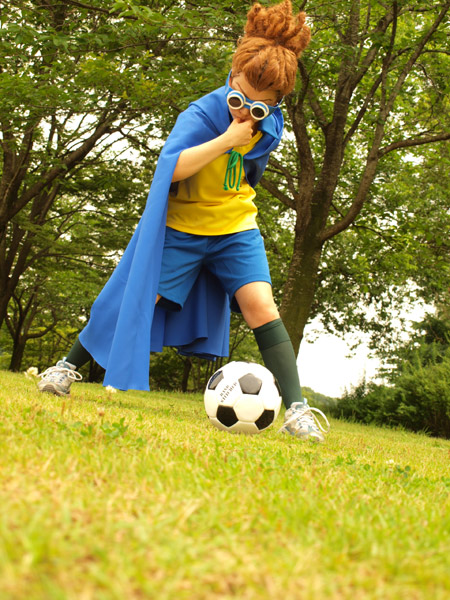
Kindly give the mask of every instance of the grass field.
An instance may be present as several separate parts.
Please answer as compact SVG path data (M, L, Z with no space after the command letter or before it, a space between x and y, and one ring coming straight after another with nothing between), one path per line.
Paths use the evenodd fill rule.
M35 382L19 374L0 372L0 596L3 600L212 599L351 599L450 599L450 441L403 432L332 421L332 429L325 444L316 445L278 434L276 426L255 437L230 435L214 429L205 418L201 396L144 392L110 393L99 385L75 384L69 401L36 392Z

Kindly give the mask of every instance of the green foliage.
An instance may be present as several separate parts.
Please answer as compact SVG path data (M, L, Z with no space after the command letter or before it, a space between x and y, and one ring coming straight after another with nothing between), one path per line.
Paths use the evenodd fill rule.
M1 330L2 363L47 365L67 349L84 323L93 299L110 273L142 211L158 152L178 113L193 100L223 83L237 38L241 35L248 5L228 0L189 3L169 0L131 0L52 3L16 0L4 4L0 32L0 120L3 133L0 151L0 322L7 312L8 325ZM448 261L448 145L424 143L448 132L449 89L446 20L436 21L448 6L434 0L425 9L412 0L395 3L350 2L325 4L310 0L301 6L307 11L313 32L312 43L301 59L296 91L285 99L286 137L266 175L272 183L269 193L259 188L260 226L266 242L278 306L290 299L295 319L289 319L289 332L298 338L306 321L320 314L326 327L342 332L354 328L374 333L374 343L391 336L392 313L417 295L431 302L439 301L450 284ZM359 193L363 200L350 227L323 244L323 231L339 223L348 213ZM243 356L258 357L250 337L238 324L233 324L232 339L238 342ZM289 278L290 266L298 286L283 286ZM199 372L196 364L187 387L194 390L193 372ZM393 149L407 149L407 160ZM423 51L414 56L423 41Z
M320 409L324 412L332 411L335 408L337 401L336 399L317 392L308 387L302 387L302 391L303 395L307 400L309 405Z
M341 333L352 328L371 333L373 348L387 347L391 352L398 340L393 335L396 321L401 320L405 305L413 304L419 297L429 304L445 302L450 284L450 249L448 232L450 228L450 201L447 180L450 163L449 145L442 143L411 151L409 161L393 153L381 165L370 196L370 201L363 209L357 222L326 245L319 271L319 283L312 310L312 315L320 315L324 324L330 329Z
M449 286L448 251L448 189L443 186L448 170L449 104L449 82L443 75L449 64L446 37L449 5L432 1L426 11L412 0L399 3L350 2L325 4L310 1L303 4L312 25L312 42L301 58L297 90L286 98L288 139L263 179L263 185L282 203L293 210L295 239L283 297L282 311L290 333L299 342L306 322L319 315L327 329L341 332L357 329L373 333L375 342L392 336L393 315L414 296L433 301ZM430 179L438 184L433 190Z
M88 3L40 4L27 0L15 0L3 8L0 41L0 120L5 136L0 148L0 323L6 319L1 334L2 364L18 370L22 363L43 368L65 353L88 318L90 306L125 248L143 208L159 148L179 112L194 99L222 83L229 68L230 50L242 26L245 9L238 14L232 1L223 0L219 11L202 1L191 7L179 2L117 2L112 6L103 0Z
M22 358L10 366L14 369L20 369L22 361L26 366L37 366L40 370L53 363L67 353L77 334L87 321L92 303L117 262L121 250L125 248L143 208L144 198L143 194L149 174L146 169L136 168L128 161L115 160L112 164L105 163L88 167L75 179L70 179L62 186L60 195L48 213L48 221L36 230L33 236L34 243L28 253L29 267L19 280L8 309L6 319L10 335L9 339L4 335L1 344L5 354L11 357L20 344L24 345ZM23 221L20 226L24 229L30 229L31 225ZM26 322L29 314L32 322Z
M281 204L274 202L273 197L260 185L255 201L258 209L258 225L264 240L265 248L269 264L275 301L279 307L282 302L282 293L284 281L286 280L289 263L293 249L292 212Z
M400 426L415 431L425 432L435 436L450 438L450 322L435 317L431 317L419 324L421 331L412 338L408 345L398 349L396 356L392 360L392 367L388 374L390 386L364 382L351 391L346 393L333 410L334 415L366 423L384 424L392 426Z

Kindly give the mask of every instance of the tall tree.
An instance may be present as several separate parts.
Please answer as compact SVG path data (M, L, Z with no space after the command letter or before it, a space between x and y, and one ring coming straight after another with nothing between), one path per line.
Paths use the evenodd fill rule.
M193 3L174 0L118 0L112 5L104 0L52 2L48 0L12 0L3 10L4 25L0 30L0 159L0 322L13 295L26 301L18 287L21 279L33 291L32 269L38 271L48 256L58 266L68 227L78 211L91 211L91 235L99 245L94 252L100 257L112 252L112 247L101 248L100 238L108 238L111 232L95 216L101 209L102 194L94 211L92 197L77 205L69 192L83 186L83 171L116 159L127 148L138 150L153 165L160 144L178 114L192 99L223 83L235 42L241 31L248 6L225 0L211 6L204 0ZM298 91L286 98L288 135L279 154L272 161L262 185L282 204L282 227L294 229L293 249L279 275L286 278L282 298L282 313L295 345L299 346L306 320L320 311L323 294L316 288L328 276L333 282L333 255L350 251L356 258L362 244L369 249L370 239L348 233L378 228L382 241L384 223L380 223L379 212L389 208L373 201L381 177L392 171L392 162L402 169L397 150L410 150L449 138L447 25L450 0L423 5L406 0L390 3L349 0L325 4L307 0L300 6L308 12L313 28L313 41L300 62ZM274 203L262 195L262 217L268 219L267 242L274 256L284 253L289 243L286 236L270 226ZM141 202L134 203L127 222L131 228L145 199L145 190ZM365 261L354 259L354 271L365 275ZM121 250L126 243L121 237L115 250ZM108 216L113 219L115 206ZM356 287L353 302L358 300Z
M55 345L46 345L47 350L55 349L59 357L74 340L70 338L83 327L89 315L89 308L104 283L112 271L135 226L143 205L142 191L145 179L150 177L148 170L134 167L129 161L116 159L112 164L105 162L86 167L74 178L69 178L62 183L58 198L49 212L48 221L34 230L33 245L28 256L28 264L15 289L7 310L5 321L12 341L3 344L11 353L10 369L19 370L27 341L38 340L48 332L66 343L66 348ZM54 360L55 356L40 352L38 359L33 364L41 366ZM16 219L23 228L30 228L30 224L24 219ZM33 344L42 349L43 345L37 341Z
M329 330L344 332L353 327L370 334L372 347L379 349L383 347L386 351L398 345L397 337L402 337L402 314L405 318L411 306L420 303L438 305L447 303L450 286L450 191L448 186L450 167L450 148L448 142L440 142L409 150L409 161L404 160L399 152L394 154L380 165L375 182L371 187L369 203L355 223L325 246L322 256L317 289L312 309L314 316L319 314L323 323Z
M381 2L354 0L324 4L310 0L303 3L313 25L313 42L299 62L300 83L298 91L286 99L292 137L283 154L271 160L271 172L263 180L264 187L295 214L293 254L283 292L281 312L297 349L314 302L324 248L368 211L371 190L383 162L394 152L450 139L450 123L448 109L449 85L447 76L449 61L447 29L450 0L423 3L408 0Z
M173 123L178 110L177 99L182 95L187 102L191 93L184 83L185 60L196 63L198 50L210 36L206 25L207 15L192 10L194 23L190 29L179 22L184 10L183 3L170 0L148 0L139 4L118 2L113 6L105 0L90 0L86 3L73 0L55 3L50 0L12 0L2 6L0 37L0 326L4 319L8 304L24 272L50 249L41 246L39 256L34 251L37 236L42 227L50 227L54 216L52 212L61 196L66 181L75 179L85 167L101 162L106 154L113 160L128 148L145 149L149 155L156 153L162 132L169 122ZM194 27L203 24L203 30L192 33ZM58 239L61 233L53 229L53 239ZM206 76L202 81L206 91Z

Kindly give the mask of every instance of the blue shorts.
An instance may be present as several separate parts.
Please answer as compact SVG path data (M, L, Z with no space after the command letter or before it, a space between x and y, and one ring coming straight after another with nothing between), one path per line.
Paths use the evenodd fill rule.
M161 297L159 306L171 310L181 310L202 268L205 267L216 276L231 299L231 308L237 312L241 312L234 297L237 290L244 285L257 281L271 282L270 274L263 239L258 228L228 235L210 236L196 235L182 232L166 227L166 231L158 293Z

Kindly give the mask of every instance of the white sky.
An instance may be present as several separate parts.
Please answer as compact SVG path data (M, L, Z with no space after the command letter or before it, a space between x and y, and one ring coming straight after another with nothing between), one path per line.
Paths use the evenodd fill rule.
M369 351L366 345L362 342L355 354L349 357L350 347L346 341L332 334L322 333L312 342L308 342L308 332L315 327L311 326L306 329L306 334L301 346L298 361L301 385L311 388L315 391L336 398L341 397L345 390L357 385L363 379L370 380L375 378L376 372L380 364L377 359L369 358Z
M376 379L377 370L381 365L379 360L369 356L370 352L363 336L357 350L352 352L345 338L354 345L355 335L350 335L343 339L323 331L318 321L314 321L306 327L298 358L298 362L301 385L312 389L316 392L337 398L341 397L345 391L359 384L364 378L368 381ZM419 303L410 307L405 315L410 324L422 320L426 312L431 312L433 308ZM406 339L411 328L401 326Z

